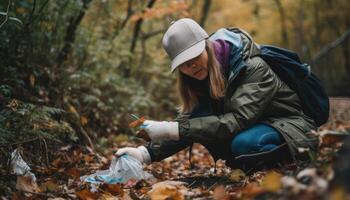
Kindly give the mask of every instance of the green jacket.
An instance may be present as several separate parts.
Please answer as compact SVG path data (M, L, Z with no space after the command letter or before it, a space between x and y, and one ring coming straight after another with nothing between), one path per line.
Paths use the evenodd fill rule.
M199 143L205 146L214 158L214 160L221 159L225 160L232 159L232 154L230 151L230 143L237 133L257 123L264 123L273 127L282 134L289 148L291 154L294 159L302 158L302 149L308 148L311 152L315 150L317 146L317 138L311 135L310 131L316 128L315 122L309 117L304 114L300 105L300 101L296 93L289 88L270 68L267 63L259 57L259 45L253 42L250 36L240 29L235 28L231 29L220 29L209 38L211 40L220 39L224 39L231 42L233 46L230 57L230 70L226 90L226 94L223 100L223 112L215 115L193 118L189 118L189 113L180 115L176 120L179 122L179 127L180 141L164 141L159 144L147 147L153 161L159 161L178 152L194 143Z

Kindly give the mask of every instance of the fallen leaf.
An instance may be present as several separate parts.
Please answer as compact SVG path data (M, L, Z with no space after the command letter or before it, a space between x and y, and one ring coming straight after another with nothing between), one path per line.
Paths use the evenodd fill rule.
M181 188L184 184L183 182L169 181L163 181L165 182L160 182L153 185L151 191L148 192L148 193L152 200L163 200L167 199L178 200L185 200L183 192L180 190Z
M344 133L335 131L326 131L322 133L321 132L320 138L320 142L321 146L330 146L342 141L346 138L349 134Z
M119 200L120 198L114 196L108 193L103 193L100 198L102 200Z
M76 114L78 113L75 107L71 105L70 105L68 109L68 112Z
M80 176L80 170L76 168L70 168L67 173L69 173L67 174L74 178L79 178Z
M80 119L80 121L82 125L86 125L88 122L88 118L84 116L81 116Z
M50 180L48 181L47 181L41 184L40 186L40 190L43 192L54 192L58 190L59 186L59 185Z
M96 193L92 193L91 191L87 189L84 189L75 193L79 199L84 200L94 200L98 198L98 195Z
M229 179L234 182L238 182L242 181L245 177L246 176L244 172L240 169L234 169L236 170L232 170L231 175L230 173Z
M263 179L262 186L265 191L274 192L276 192L281 189L282 186L281 181L282 176L281 174L274 171L269 171Z
M124 192L122 188L121 184L106 184L101 187L103 190L108 192L113 195L118 195L123 196L124 194Z
M37 184L31 177L25 176L17 176L17 178L16 189L21 191L28 192L36 193L40 192L40 190Z
M257 182L253 182L249 184L244 188L243 193L245 198L246 196L248 199L252 199L256 196L262 193L263 191L264 193L264 189L260 186L259 186Z
M228 200L230 199L228 195L225 190L225 187L222 185L220 185L214 188L213 196L213 200Z

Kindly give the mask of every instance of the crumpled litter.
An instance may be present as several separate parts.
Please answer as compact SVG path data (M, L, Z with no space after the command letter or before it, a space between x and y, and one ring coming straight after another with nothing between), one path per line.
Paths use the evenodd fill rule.
M33 181L37 181L36 180L35 174L31 172L31 168L28 165L23 159L20 154L18 148L11 153L11 172L16 175L30 177Z
M144 171L143 170L141 162L131 156L129 156L125 154L118 158L114 157L108 170L100 170L93 174L84 176L83 176L79 179L84 182L88 182L94 184L98 184L105 183L109 184L124 183L131 179L137 180L146 179L153 177L152 175Z

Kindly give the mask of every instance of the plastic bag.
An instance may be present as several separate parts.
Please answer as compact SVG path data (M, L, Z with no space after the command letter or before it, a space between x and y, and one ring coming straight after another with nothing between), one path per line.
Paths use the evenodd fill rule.
M36 181L36 179L35 175L31 172L31 168L28 165L23 159L19 152L18 148L11 153L11 169L13 174L17 175L21 175L29 177L34 181Z
M114 157L112 161L110 166L108 170L102 170L90 175L84 176L79 179L82 181L87 182L95 184L106 183L111 184L120 183L124 183L131 179L139 180L143 179L147 179L152 177L152 175L148 173L143 171L142 165L141 162L131 156L125 155L122 156L118 158Z

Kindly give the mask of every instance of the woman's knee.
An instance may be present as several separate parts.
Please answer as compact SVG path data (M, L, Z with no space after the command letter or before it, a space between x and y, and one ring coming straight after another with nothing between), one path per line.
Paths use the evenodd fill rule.
M256 125L237 134L237 136L232 140L231 145L231 151L235 157L240 155L254 153L264 151L271 150L272 147L276 147L279 144L283 142L283 140L279 133L271 127L267 125L263 124L256 124Z
M232 141L231 144L231 151L235 157L236 156L237 156L250 153L253 151L253 147L254 145L251 139L246 135L242 134L238 134Z

